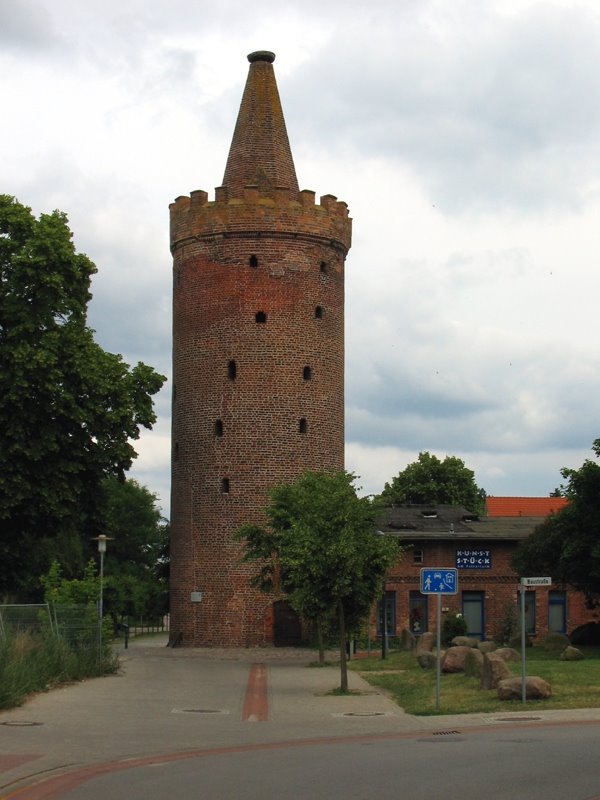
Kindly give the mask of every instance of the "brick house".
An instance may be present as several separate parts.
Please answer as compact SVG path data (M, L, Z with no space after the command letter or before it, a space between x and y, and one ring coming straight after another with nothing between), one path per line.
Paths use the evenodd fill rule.
M458 591L456 595L443 595L442 600L443 613L462 613L467 623L469 635L495 639L508 618L518 619L519 599L519 577L511 567L511 556L520 541L528 537L548 515L560 510L567 501L563 498L511 498L489 497L486 504L487 515L480 517L456 506L401 506L387 508L379 524L380 531L396 538L403 549L402 556L387 577L385 589L386 626L388 635L398 635L406 628L417 634L436 628L436 597L420 593L420 568L452 567L458 569ZM535 642L540 640L550 631L569 633L581 624L596 620L598 613L589 610L581 593L554 583L551 587L537 587L525 593L526 629ZM381 599L376 617L372 619L372 632L381 635Z

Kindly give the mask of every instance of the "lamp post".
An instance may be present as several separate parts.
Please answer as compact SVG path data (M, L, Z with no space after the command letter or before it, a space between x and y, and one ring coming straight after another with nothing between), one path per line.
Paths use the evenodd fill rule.
M101 659L102 647L102 632L103 610L103 589L104 567L104 557L107 547L107 542L113 539L103 534L101 534L93 538L93 541L97 541L98 547L98 551L100 555L100 570L99 575L100 579L98 609L98 618L99 622L98 627L98 646L99 656Z

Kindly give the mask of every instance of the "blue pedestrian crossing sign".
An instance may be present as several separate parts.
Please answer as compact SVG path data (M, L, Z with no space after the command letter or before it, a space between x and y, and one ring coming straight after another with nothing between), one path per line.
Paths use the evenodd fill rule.
M437 568L433 569L427 568L421 568L420 573L421 581L420 588L421 594L456 594L458 590L458 570L455 568Z

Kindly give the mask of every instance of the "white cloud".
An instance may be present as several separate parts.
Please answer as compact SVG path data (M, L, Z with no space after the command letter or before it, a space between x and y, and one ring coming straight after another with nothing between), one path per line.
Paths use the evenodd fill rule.
M476 473L479 484L494 494L544 494L560 483L560 467L580 465L598 434L596 399L600 392L596 298L600 295L597 254L600 250L600 112L596 101L600 88L600 16L594 2L503 0L329 2L223 0L210 6L176 0L167 6L154 0L15 2L0 7L0 74L7 113L0 131L4 159L1 191L15 195L38 212L59 208L68 213L77 246L98 265L89 317L102 345L132 363L143 360L169 375L171 262L168 246L168 205L177 195L220 185L247 68L245 53L264 48L277 52L275 67L301 186L347 200L354 220L354 243L347 262L347 466L359 474L366 491L376 492L422 450L460 456ZM141 438L134 474L168 505L169 385L158 397L159 423Z

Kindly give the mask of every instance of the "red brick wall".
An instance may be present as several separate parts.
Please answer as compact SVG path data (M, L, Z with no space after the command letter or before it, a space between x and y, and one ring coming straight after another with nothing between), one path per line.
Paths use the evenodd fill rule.
M484 614L485 636L494 640L506 614L507 604L516 612L519 578L510 565L510 557L516 546L516 542L454 541L440 541L434 542L419 542L414 546L423 550L423 564L413 564L413 547L408 547L395 567L390 571L386 584L386 590L396 592L396 629L395 634L399 635L404 628L409 628L409 592L420 590L420 568L455 567L457 549L486 549L491 551L491 569L458 569L458 594L442 596L442 607L449 613L462 613L462 602L463 592L475 591L484 593ZM567 617L567 632L588 621L600 619L600 613L591 611L585 607L584 596L568 588L566 601ZM548 591L562 591L565 587L554 585L547 588L539 587L535 588L536 608L536 633L533 641L541 641L548 631ZM428 606L428 630L435 631L437 602L435 595L429 595ZM375 633L375 617L371 621L371 633Z
M248 577L253 568L240 563L241 547L233 538L240 525L262 522L267 490L276 484L292 480L306 469L337 470L344 466L344 259L350 243L351 228L346 206L328 195L316 206L313 192L264 194L249 188L242 199L231 200L223 188L211 204L204 192L193 192L191 198L179 198L171 207L172 252L174 258L172 484L171 636L182 635L184 645L257 645L272 641L271 599L248 588ZM236 379L228 377L228 362L236 361ZM202 591L202 602L190 603L190 592ZM266 314L266 323L256 322L257 311ZM222 423L222 436L214 430L217 419ZM306 420L306 433L299 432L300 419ZM222 479L229 479L229 492L223 492ZM322 309L322 318L314 317L317 305ZM310 367L310 380L304 377L304 367ZM254 255L258 266L249 264Z

